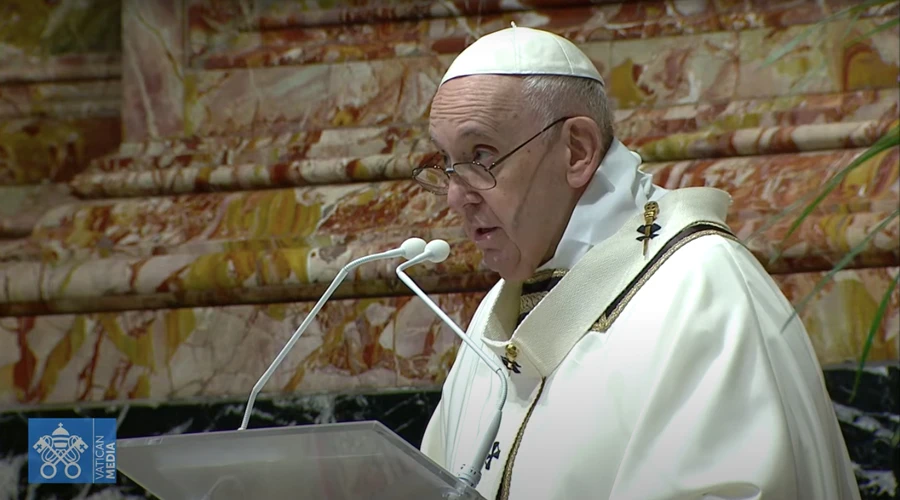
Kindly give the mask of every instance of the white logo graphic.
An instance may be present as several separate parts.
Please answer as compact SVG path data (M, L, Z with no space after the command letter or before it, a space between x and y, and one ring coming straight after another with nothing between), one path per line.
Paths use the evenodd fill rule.
M70 479L75 479L81 475L81 467L77 464L83 454L89 447L80 436L71 435L60 422L58 428L52 432L52 435L43 435L32 447L40 454L43 464L40 468L40 473L42 477L49 480L55 477L58 473L57 464L64 463L64 474ZM70 472L71 468L75 472Z

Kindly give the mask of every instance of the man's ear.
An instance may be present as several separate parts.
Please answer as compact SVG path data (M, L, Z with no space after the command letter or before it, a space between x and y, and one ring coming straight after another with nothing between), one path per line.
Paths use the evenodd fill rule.
M566 142L567 156L566 175L567 183L574 189L579 189L585 186L593 176L601 161L604 153L602 149L603 140L598 124L588 117L581 116L569 119L564 123L563 136Z

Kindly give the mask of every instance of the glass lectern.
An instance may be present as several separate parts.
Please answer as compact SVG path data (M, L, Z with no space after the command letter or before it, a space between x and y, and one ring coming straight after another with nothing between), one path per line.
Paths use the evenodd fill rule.
M249 499L370 500L440 500L444 499L485 500L480 495L377 421L349 423L297 426L123 439L117 441L117 465L120 472L163 500L244 500Z

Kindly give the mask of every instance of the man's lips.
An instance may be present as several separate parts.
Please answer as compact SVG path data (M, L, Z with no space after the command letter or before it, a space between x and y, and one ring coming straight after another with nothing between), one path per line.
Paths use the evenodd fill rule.
M478 242L489 241L498 228L494 227L485 227L481 228L476 228L473 233L474 233L474 239L476 243Z

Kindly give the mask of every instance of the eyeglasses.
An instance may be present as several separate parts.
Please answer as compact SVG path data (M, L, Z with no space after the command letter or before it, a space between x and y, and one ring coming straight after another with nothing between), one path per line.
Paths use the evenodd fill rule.
M520 145L499 158L488 167L476 161L455 163L449 166L440 154L435 155L413 170L412 176L422 187L431 192L442 195L448 192L451 174L456 174L460 180L473 189L478 190L489 190L495 187L497 182L492 171L508 158L545 132L554 126L570 118L569 116L558 119L551 123Z

